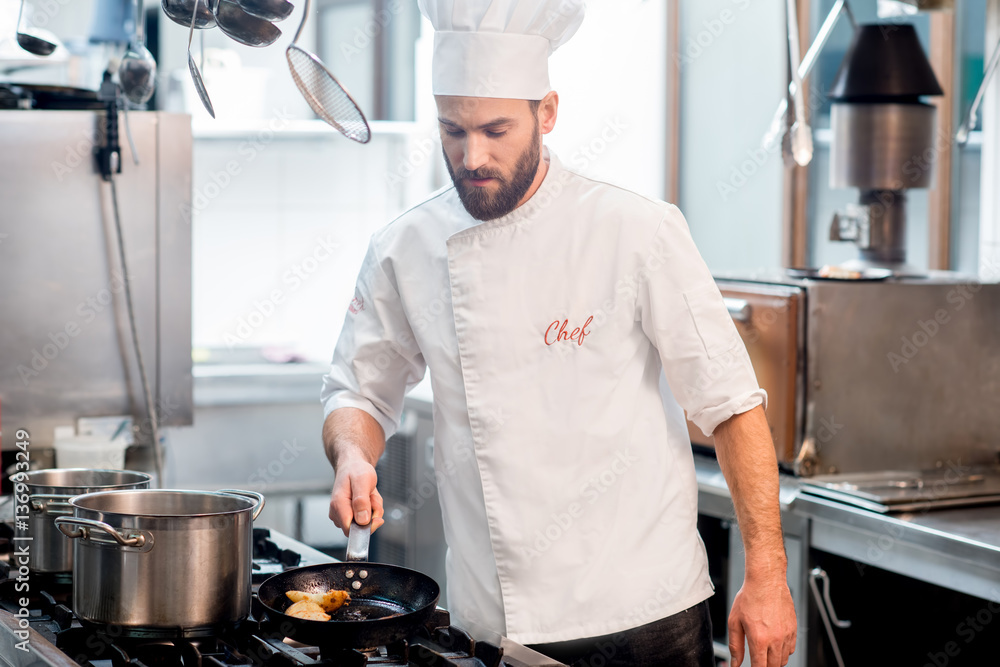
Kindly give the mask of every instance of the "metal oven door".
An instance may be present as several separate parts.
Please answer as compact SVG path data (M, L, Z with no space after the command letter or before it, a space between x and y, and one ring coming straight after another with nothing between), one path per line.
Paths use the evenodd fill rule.
M793 470L803 431L803 409L804 339L805 290L795 286L724 280L717 280L718 285L750 356L758 382L768 393L767 416L779 463ZM714 447L714 438L706 436L689 421L688 426L692 444Z

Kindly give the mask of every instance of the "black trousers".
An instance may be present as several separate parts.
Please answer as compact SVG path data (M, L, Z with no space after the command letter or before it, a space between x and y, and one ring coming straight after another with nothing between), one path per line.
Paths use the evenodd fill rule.
M715 666L712 637L712 626L707 600L686 610L660 620L626 631L598 637L529 646L534 650L573 667L711 667Z

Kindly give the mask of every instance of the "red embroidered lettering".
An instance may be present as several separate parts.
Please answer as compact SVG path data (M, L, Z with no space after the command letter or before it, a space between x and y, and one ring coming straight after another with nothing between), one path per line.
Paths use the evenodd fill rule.
M349 306L349 310L352 314L356 314L364 309L365 305L363 298L359 296L354 297L354 298Z
M593 321L593 316L589 316L581 329L581 332L578 340L578 344L582 347L585 337L588 335L587 328Z
M546 345L550 345L558 341L558 331L556 334L556 338L551 341L549 339L549 335L554 327L559 327L561 321L557 320L552 322L546 330L544 338Z
M582 346L585 338L590 332L586 330L593 320L593 316L589 316L583 326L574 328L569 332L566 331L568 324L568 319L561 321L557 320L552 322L547 328L544 335L544 341L546 345L551 345L557 342L566 341L573 341Z

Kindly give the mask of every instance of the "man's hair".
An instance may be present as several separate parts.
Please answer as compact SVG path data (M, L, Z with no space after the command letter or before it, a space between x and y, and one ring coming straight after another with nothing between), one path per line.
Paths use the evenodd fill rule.
M538 110L540 106L541 100L528 100L529 108L533 115L537 115Z

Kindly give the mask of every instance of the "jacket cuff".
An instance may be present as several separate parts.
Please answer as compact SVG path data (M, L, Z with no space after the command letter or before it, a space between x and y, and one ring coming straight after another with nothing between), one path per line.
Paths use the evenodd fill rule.
M397 431L398 423L377 409L371 401L359 395L344 391L335 394L326 399L324 403L324 422L333 411L342 408L354 408L362 410L370 415L379 423L383 430L386 441Z
M699 427L706 436L712 436L718 426L736 414L742 414L762 404L766 411L767 395L765 389L760 388L741 394L718 406L710 407L691 417L692 421Z

